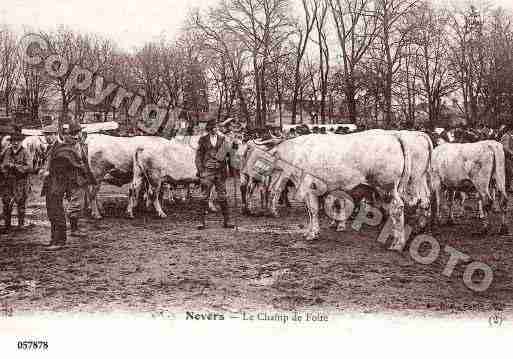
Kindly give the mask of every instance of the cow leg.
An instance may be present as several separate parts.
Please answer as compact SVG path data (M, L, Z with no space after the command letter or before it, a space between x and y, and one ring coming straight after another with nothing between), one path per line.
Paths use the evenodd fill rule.
M250 215L250 212L248 208L248 200L247 196L248 186L248 182L249 180L247 175L241 174L239 176L239 181L240 185L239 186L241 194L241 201L242 211L241 209L242 214L246 215Z
M431 196L432 200L431 207L431 227L432 231L435 225L439 226L441 222L441 211L440 213L442 197L441 182L438 177L434 176L432 180L432 192Z
M161 196L160 197L162 202L170 204L174 203L174 199L172 195L172 186L168 183L164 183L166 184L162 184L160 194L161 192Z
M81 211L83 216L84 216L88 215L91 207L90 202L90 186L84 186L84 202L83 200Z
M492 206L492 210L493 212L497 212L501 211L500 205L498 204L497 195L497 191L495 187L496 186L492 186L491 190Z
M97 196L100 189L100 184L96 185L91 185L89 188L89 199L91 210L91 217L95 219L102 219L102 216L100 210L100 204L99 204Z
M317 196L312 193L308 193L306 196L305 201L307 209L309 216L309 224L306 232L304 237L308 240L313 240L318 238L320 231L318 214L319 210L319 201Z
M394 190L390 204L390 219L392 223L392 237L394 241L390 248L391 250L402 251L406 244L405 232L404 223L404 203L398 194L397 190Z
M260 198L260 208L263 209L265 208L265 194L262 187L259 188Z
M142 186L143 188L143 181L142 177L134 173L134 176L129 188L128 203L128 205L126 211L127 217L132 218L134 218L133 209L137 206L139 197L140 197Z
M483 201L480 196L478 199L478 213L479 219L483 220L486 216L483 209Z
M270 190L270 195L269 202L270 200L269 207L269 211L272 216L276 218L280 217L279 216L278 208L278 204L281 192L281 188L280 188L276 190Z
M240 186L241 198L242 214L247 215L251 214L250 213L249 208L248 210L247 192L247 185L242 185Z
M270 201L269 206L269 210L272 216L276 218L279 217L278 209L278 205L280 197L288 181L288 179L284 172L279 172L272 175L268 188L269 187L270 196L269 201Z
M270 207L270 198L271 200L270 193L270 187L268 183L264 184L263 185L263 189L265 196L265 206L264 211L265 209L266 213L269 211Z
M504 234L509 234L509 230L506 221L507 210L508 200L507 195L505 189L504 192L499 191L499 206L501 214L501 227L499 231L499 234L506 235Z
M184 186L182 186L180 190L180 194L181 194L179 199L180 199L181 202L184 203L187 201L187 192L185 186L186 186L188 185L184 185Z
M447 222L447 225L453 225L455 224L454 215L454 211L456 196L456 191L450 191L449 206L449 218Z
M213 212L218 212L218 209L216 205L215 204L215 200L216 198L214 194L214 188L213 186L210 190L208 200L208 206L210 211Z
M150 211L151 208L153 204L153 199L155 194L152 192L152 188L151 184L147 184L146 186L146 190L144 191L145 197L145 205L146 211Z
M166 214L163 210L161 206L160 199L160 191L162 184L160 180L156 180L156 184L155 186L149 185L150 188L153 187L151 193L150 192L150 197L153 201L153 205L156 211L158 216L161 218L167 218Z
M256 180L252 180L248 183L247 198L247 203L249 212L251 212L251 199L253 196L254 192L257 188L258 184L254 181Z
M284 189L283 190L282 194L285 204L286 207L288 208L292 207L288 197L289 192L289 188L287 184L286 184Z
M187 189L187 193L186 200L190 202L192 200L191 185L191 184L187 183L189 184L186 184Z
M475 185L478 191L479 195L480 212L481 212L482 210L482 214L480 213L480 219L482 220L483 224L482 229L475 234L486 234L489 229L489 214L491 207L491 196L489 192L489 185L488 181L483 180L479 182Z
M334 219L330 222L330 228L334 228L338 232L342 232L346 230L347 217L346 216L347 211L346 208L346 201L339 198L335 198L335 196L328 194L324 199L323 203L324 211L329 218L338 218Z

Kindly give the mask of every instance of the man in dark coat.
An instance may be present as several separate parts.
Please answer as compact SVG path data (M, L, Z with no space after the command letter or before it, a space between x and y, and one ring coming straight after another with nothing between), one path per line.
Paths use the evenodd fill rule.
M211 189L215 187L223 216L225 228L235 228L229 221L229 212L226 193L226 180L229 168L229 163L227 160L227 156L230 150L229 145L225 137L218 133L215 119L208 121L206 126L207 134L199 139L195 162L201 184L203 199L200 211L200 224L197 229L202 229L206 228L206 216L208 212L208 201Z
M48 172L45 172L45 176L42 193L46 198L46 204L48 217L51 223L51 236L50 249L60 249L66 242L66 221L63 202L65 194L69 198L78 197L80 202L81 196L77 195L77 191L81 191L87 184L91 183L90 173L86 164L83 158L83 154L78 151L77 146L81 129L79 125L72 123L69 127L63 130L63 143L56 142L52 147L48 156ZM78 225L79 213L69 213L70 221L71 235L78 236L83 236L83 233L78 230Z
M28 176L32 169L27 151L22 147L21 143L24 138L20 128L15 127L11 135L11 144L3 150L0 156L0 167L3 177L3 183L0 189L3 205L4 228L2 232L8 232L11 228L11 215L15 203L17 207L18 219L18 229L25 229L25 206L29 191L29 181Z

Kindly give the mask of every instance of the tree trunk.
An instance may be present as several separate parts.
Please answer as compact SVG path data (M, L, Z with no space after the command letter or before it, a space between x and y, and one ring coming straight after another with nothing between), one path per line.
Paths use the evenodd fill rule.
M350 78L346 84L344 90L346 98L347 108L348 113L349 117L349 123L356 123L356 113L357 109L356 107L355 90L354 85L351 78Z
M298 96L300 89L300 61L296 61L295 71L294 76L294 87L292 105L292 111L291 124L296 124L297 106Z

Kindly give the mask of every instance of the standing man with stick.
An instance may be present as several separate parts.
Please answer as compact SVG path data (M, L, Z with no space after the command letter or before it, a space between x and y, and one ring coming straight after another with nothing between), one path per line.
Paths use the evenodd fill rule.
M61 249L65 244L67 239L66 230L66 221L63 201L66 195L70 201L68 213L70 222L71 231L70 236L83 237L87 235L78 229L78 223L84 199L84 190L87 185L91 183L91 176L87 165L84 161L83 154L78 149L77 143L80 141L81 126L75 123L71 123L68 128L62 128L62 143L56 143L52 148L48 156L48 171L44 173L45 178L42 193L46 198L46 204L48 216L51 223L51 240L49 249Z
M216 122L216 119L212 119L207 122L206 128L207 134L199 139L195 162L200 180L203 198L200 210L200 224L197 228L201 230L206 228L206 216L208 212L208 202L211 189L215 186L223 217L223 227L233 229L234 225L230 223L228 203L226 193L226 180L228 175L229 163L227 160L227 156L230 150L228 142L225 137L219 134Z
M1 170L4 177L5 183L1 190L3 206L4 226L3 232L8 232L11 228L11 218L14 205L16 203L18 218L18 230L26 229L25 224L25 208L26 202L29 192L29 181L28 176L32 169L27 152L21 144L24 137L20 127L15 127L11 135L11 145L4 150L1 155Z

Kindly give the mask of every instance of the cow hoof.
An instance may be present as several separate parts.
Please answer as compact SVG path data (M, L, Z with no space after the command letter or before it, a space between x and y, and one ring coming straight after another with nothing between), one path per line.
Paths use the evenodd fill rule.
M338 223L335 228L335 231L338 232L344 232L346 231L346 227L344 223L344 225L340 223Z
M132 219L134 219L134 217L133 213L127 212L126 214L127 218Z
M91 215L91 218L97 220L101 220L103 217L102 216L98 214L99 215Z
M306 241L314 241L318 239L318 236L314 234L310 233L306 233L304 236Z
M159 218L163 219L167 218L167 215L164 213L159 213L158 216Z

